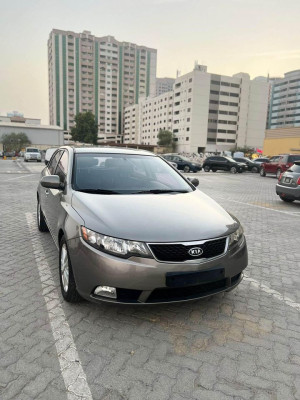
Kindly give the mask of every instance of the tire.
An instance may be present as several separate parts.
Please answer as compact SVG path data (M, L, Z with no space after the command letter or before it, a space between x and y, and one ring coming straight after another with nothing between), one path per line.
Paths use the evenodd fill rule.
M37 162L41 162L41 160L37 160Z
M235 174L237 173L237 168L233 166L233 167L230 168L230 173Z
M207 165L205 166L203 167L205 168L203 168L205 172L209 172L210 171L210 167Z
M265 177L266 175L266 173L263 167L261 167L260 170L260 176Z
M73 273L71 262L68 251L66 240L65 240L64 235L61 239L59 249L59 269L60 283L62 295L64 299L68 302L72 303L76 303L82 300L82 299L78 292L77 293L76 284Z
M213 172L217 172L217 170L216 169L212 169Z
M184 166L183 172L184 171L186 173L190 172L190 168L188 165Z
M254 166L253 168L252 166L251 172L253 173L257 173L258 171L258 167Z
M40 232L48 232L49 230L43 213L41 207L39 200L37 202L37 222L38 228Z
M276 173L276 177L278 180L282 172L280 169L277 169Z
M279 196L281 200L282 200L286 202L290 203L294 201L294 199L287 198L280 196Z
M23 160L26 162L28 162L28 160L26 159Z

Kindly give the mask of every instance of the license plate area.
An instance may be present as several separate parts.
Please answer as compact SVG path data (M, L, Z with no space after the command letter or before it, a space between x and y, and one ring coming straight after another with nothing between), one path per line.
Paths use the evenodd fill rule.
M166 287L180 287L191 286L200 284L220 280L225 278L225 272L224 268L216 268L209 270L204 271L188 272L170 272L166 274Z
M286 177L288 178L285 178L284 182L286 183L290 183L292 179L293 178Z

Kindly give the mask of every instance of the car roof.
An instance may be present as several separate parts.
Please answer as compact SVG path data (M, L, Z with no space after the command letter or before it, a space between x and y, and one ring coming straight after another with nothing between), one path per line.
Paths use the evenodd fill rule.
M76 153L80 154L89 153L93 153L114 154L134 154L148 156L156 156L154 153L144 150L128 148L103 146L91 147L76 147L62 146L61 148L71 149Z

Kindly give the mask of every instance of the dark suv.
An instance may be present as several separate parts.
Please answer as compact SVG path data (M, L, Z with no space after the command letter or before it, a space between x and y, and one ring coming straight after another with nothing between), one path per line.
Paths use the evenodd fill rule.
M239 172L240 173L247 169L247 167L245 163L236 162L235 160L229 157L221 156L213 156L206 158L206 159L203 164L203 168L205 172L209 172L211 170L214 172L219 171L217 170L230 171L231 173L235 173Z
M201 164L194 162L191 161L187 158L183 156L176 154L165 154L161 156L168 161L173 162L177 164L177 168L178 170L182 170L187 173L190 172L197 172L202 170L202 168Z
M245 163L247 165L248 169L248 171L250 171L254 173L258 173L259 171L259 165L248 158L244 157L233 157L234 160L241 163Z
M260 168L260 175L264 177L267 174L274 174L279 179L280 175L287 170L293 165L295 161L300 161L300 155L284 154L282 155L273 156L268 162L262 163L262 164Z

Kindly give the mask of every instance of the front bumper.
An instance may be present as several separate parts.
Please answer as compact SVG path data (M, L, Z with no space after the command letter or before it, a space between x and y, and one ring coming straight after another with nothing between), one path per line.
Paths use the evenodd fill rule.
M300 200L300 186L295 187L285 186L278 184L276 186L276 194L283 197L290 199Z
M230 290L240 283L242 279L242 271L246 268L248 261L246 240L243 236L241 242L221 256L207 261L176 263L169 263L159 262L152 258L131 257L127 260L104 253L90 246L79 237L68 241L68 247L76 283L77 289L81 296L91 301L105 301L130 304L135 303L141 303L148 304L191 300ZM93 294L96 287L101 286L117 287L117 299L111 299ZM183 279L182 284L177 282L175 286L168 284L167 276L173 275L179 276L189 276L187 280ZM203 272L210 276L214 276L213 280L208 278L201 278ZM196 277L194 282L189 278L194 276Z

